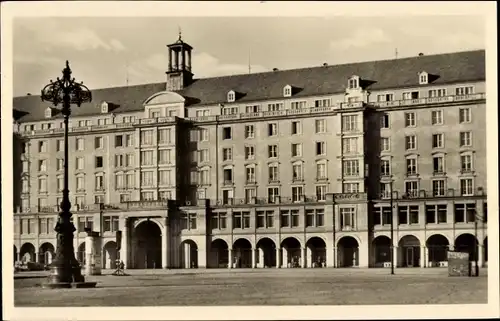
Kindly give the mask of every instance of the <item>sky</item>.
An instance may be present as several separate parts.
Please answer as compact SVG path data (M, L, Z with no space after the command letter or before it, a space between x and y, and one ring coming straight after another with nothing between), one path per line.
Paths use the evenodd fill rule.
M82 81L91 89L165 81L168 58L166 44L176 42L180 28L183 40L193 47L192 67L196 78L248 73L250 62L252 72L270 71L274 68L289 69L322 65L325 61L329 65L363 61L391 59L403 57L479 49L485 49L485 22L482 16L409 16L337 17L171 17L16 17L13 21L13 96L39 93L42 87L52 79L59 77L67 59L77 80Z

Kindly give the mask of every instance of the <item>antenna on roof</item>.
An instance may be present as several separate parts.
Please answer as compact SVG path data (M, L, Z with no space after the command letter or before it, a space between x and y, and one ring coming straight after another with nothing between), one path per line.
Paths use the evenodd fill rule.
M395 59L398 59L398 50L399 49L395 48Z
M179 35L178 40L181 41L182 39L182 31L180 26L178 26L178 33Z
M127 88L129 84L129 68L128 59L126 59L126 84Z
M250 49L249 47L248 56L248 71L250 75L251 72L251 58Z

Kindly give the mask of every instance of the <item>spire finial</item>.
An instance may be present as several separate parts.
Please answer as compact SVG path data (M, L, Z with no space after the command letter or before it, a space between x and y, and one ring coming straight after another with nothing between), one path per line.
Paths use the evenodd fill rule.
M179 37L178 40L181 41L182 39L182 31L180 25L178 28Z

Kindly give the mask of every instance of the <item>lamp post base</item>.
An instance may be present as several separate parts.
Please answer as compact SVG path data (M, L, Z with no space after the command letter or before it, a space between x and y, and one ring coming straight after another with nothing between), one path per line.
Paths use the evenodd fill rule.
M48 282L42 284L42 288L56 289L67 288L95 288L97 283L98 282L85 282L85 278L81 273L81 268L79 264L69 267L62 265L55 265L51 266L51 274L48 278Z

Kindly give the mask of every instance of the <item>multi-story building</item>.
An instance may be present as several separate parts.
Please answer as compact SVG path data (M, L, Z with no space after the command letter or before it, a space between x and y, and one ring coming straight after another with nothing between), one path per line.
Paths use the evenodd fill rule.
M446 250L467 250L483 264L487 263L485 51L474 51L367 62L211 78L194 79L191 64L191 47L180 39L168 47L170 61L165 82L94 90L92 102L73 109L70 124L69 148L70 196L74 223L77 229L74 241L76 256L84 261L84 227L89 227L103 234L104 268L112 267L117 254L115 232L122 231L120 257L129 268L252 267L371 267L390 266L391 249L390 222L394 221L393 253L397 267L421 267L446 266ZM15 137L14 152L15 260L50 261L55 245L54 227L63 187L63 137L62 118L58 111L35 96L14 97ZM479 222L477 234L474 230L475 220Z

